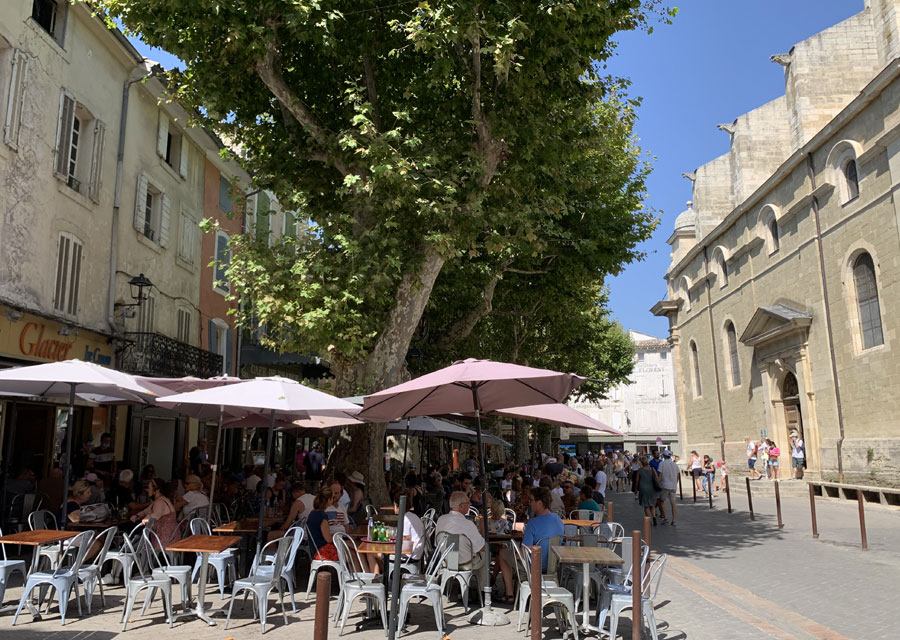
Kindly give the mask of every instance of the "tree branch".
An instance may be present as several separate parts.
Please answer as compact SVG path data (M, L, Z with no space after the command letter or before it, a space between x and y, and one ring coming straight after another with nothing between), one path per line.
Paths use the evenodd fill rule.
M472 40L472 60L473 82L472 114L477 136L477 148L484 161L484 168L478 179L479 185L483 187L488 186L496 172L503 155L505 148L504 144L493 139L490 124L482 109L481 87L482 81L480 35L477 30Z
M372 120L376 129L379 133L383 132L378 103L375 78L375 72L373 60L369 52L365 51L363 54L363 63L368 97L372 110Z
M269 26L273 35L266 44L266 52L263 58L253 65L257 75L276 98L322 149L328 158L330 163L344 176L354 173L348 165L333 152L329 134L319 123L309 108L296 94L290 87L282 73L282 60L277 26L277 22L270 20Z
M504 261L492 276L484 288L480 302L471 309L468 314L454 322L437 342L438 349L447 350L455 343L469 336L479 321L492 312L493 308L492 302L497 285L501 277L514 258L510 257Z

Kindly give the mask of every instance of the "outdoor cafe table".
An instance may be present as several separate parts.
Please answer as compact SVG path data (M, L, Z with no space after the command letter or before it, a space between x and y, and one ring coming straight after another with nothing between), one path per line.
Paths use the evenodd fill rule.
M589 621L590 566L594 565L622 567L624 560L613 551L605 547L561 546L551 546L551 551L557 555L560 563L567 564L582 564L583 568L583 621L582 630L590 630Z
M211 626L215 626L215 622L206 614L205 605L205 594L207 583L209 553L221 553L242 539L238 536L191 535L191 536L175 542L165 547L165 551L178 552L192 552L201 554L201 564L199 576L197 603L195 611L177 615L176 619L186 616L195 615L206 622Z
M232 521L212 529L212 533L227 534L241 537L246 539L256 535L258 531L258 517L244 519L239 521ZM245 545L242 540L240 547L241 561L243 573L248 573L250 565L249 559L250 557L249 542ZM264 529L268 529L285 519L281 517L264 517L263 523Z
M590 528L598 526L603 523L599 520L591 520L569 519L564 519L563 522L564 525L573 525L580 528Z
M60 543L60 548L62 553L63 542L76 536L79 532L75 531L38 529L37 530L25 531L8 535L0 536L0 544L14 544L34 547L31 564L28 574L29 576L36 571L40 555L39 547L45 544ZM38 612L29 600L28 606L32 616L36 616Z
M110 527L118 527L129 523L131 520L115 518L101 522L92 522L88 523L82 522L70 522L68 526L73 530L87 530L89 529L104 530Z

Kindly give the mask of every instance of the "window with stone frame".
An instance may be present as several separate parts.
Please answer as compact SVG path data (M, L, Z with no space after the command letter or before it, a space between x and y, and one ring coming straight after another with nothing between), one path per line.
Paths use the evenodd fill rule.
M845 203L856 199L859 195L859 184L857 163L854 157L845 162L842 168L842 172L845 188Z
M729 357L729 367L731 387L739 387L741 384L740 367L736 331L733 322L728 321L725 326L727 352Z
M105 124L93 116L87 108L76 100L73 94L65 89L61 90L55 150L54 174L69 187L83 196L89 197L95 202L99 202L102 171L102 157L105 138Z
M859 319L862 348L868 349L884 344L878 291L874 263L869 253L863 253L855 259L853 266L853 275Z
M61 233L58 238L55 285L54 290L53 305L54 309L68 316L75 316L78 311L78 305L80 285L80 275L83 256L83 243L73 236L67 233Z
M152 182L147 174L141 173L137 178L133 224L135 230L149 240L164 248L168 246L171 209L171 198Z
M32 13L31 17L58 45L63 46L67 14L68 10L68 0L33 0L32 5Z
M693 385L694 397L698 397L702 396L702 390L700 369L697 345L693 340L690 343L691 361L693 377Z

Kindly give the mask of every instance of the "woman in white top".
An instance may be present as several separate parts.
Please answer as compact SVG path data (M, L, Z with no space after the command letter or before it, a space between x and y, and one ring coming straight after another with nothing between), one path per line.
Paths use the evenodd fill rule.
M696 451L691 451L691 456L688 465L695 484L696 492L701 494L703 491L701 481L703 463L701 458Z
M420 561L424 553L425 541L425 528L420 518L413 511L406 511L404 516L403 543L404 550L410 549L411 554L403 558L404 562ZM362 558L368 565L368 571L377 574L383 573L382 555L367 555ZM392 499L395 513L399 513L399 500L404 490L398 489L392 494ZM407 504L408 506L413 494L410 490L407 494ZM394 556L392 555L388 558L393 561Z

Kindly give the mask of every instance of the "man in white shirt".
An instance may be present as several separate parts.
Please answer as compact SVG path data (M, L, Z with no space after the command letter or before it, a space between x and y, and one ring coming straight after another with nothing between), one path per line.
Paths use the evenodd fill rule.
M411 551L410 557L404 556L404 561L417 561L421 559L424 553L426 533L422 520L413 511L407 511L404 516L403 539L403 549ZM383 573L382 556L366 554L364 560L368 565L368 570L376 574ZM399 514L399 500L404 491L398 489L393 492L392 499L395 514ZM390 555L388 561L393 562L394 556Z
M605 503L605 493L607 486L607 475L601 465L597 470L594 477L596 482L596 487L595 491L601 494L604 498Z
M579 483L584 479L585 473L583 468L576 457L570 457L569 463L570 469L575 473L578 478Z
M745 436L745 442L747 445L747 455L749 475L751 480L756 479L760 474L755 468L757 460L757 448L756 444L749 436Z
M441 533L454 534L459 534L461 538L459 553L460 569L473 570L481 568L485 561L485 541L474 522L469 520L465 517L470 505L469 499L464 492L456 491L449 496L450 512L440 517L437 521L435 529L436 539ZM462 538L467 539L470 544L462 544Z
M175 505L176 510L181 509L184 518L190 518L196 510L209 507L209 499L202 491L202 483L199 477L192 475L188 475L185 480L185 485L186 491L182 497L176 500Z
M676 493L679 471L677 466L672 459L672 452L667 449L663 451L658 470L661 489L660 496L661 501L669 500L672 514L670 525L675 526L676 514Z
M804 441L800 437L798 431L795 430L790 433L792 456L791 474L792 479L803 478L803 467L805 463L805 448Z

